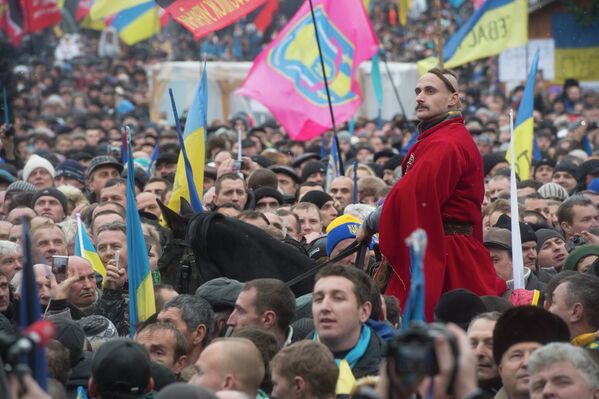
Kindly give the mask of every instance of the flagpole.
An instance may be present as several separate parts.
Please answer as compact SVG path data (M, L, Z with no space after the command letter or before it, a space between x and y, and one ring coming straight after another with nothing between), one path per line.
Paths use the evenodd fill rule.
M440 0L435 0L436 26L437 43L439 58L439 66L442 70L444 67L443 43L442 35L441 26L441 7Z
M344 169L337 133L336 125L330 93L328 82L326 75L326 70L319 37L318 29L316 21L314 9L312 0L309 0L309 2L312 20L314 27L317 45L322 71L326 94L331 118L333 134L334 134L334 140L336 141L340 167L340 174L344 176Z
M77 226L77 234L81 253L80 256L84 258L84 248L83 243L82 228L83 228L80 216L80 212L76 214Z
M511 154L510 159L510 199L512 248L512 271L513 289L521 289L525 287L523 273L523 260L521 242L521 235L519 221L519 212L517 196L517 192L515 156L514 115L513 109L509 109L510 127L510 150Z

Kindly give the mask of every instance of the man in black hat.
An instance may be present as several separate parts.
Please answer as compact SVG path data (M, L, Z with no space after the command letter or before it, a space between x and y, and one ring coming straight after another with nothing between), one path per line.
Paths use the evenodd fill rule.
M90 399L106 399L114 397L124 398L135 398L152 391L154 383L151 377L150 369L151 365L149 355L143 346L127 339L114 339L106 342L98 349L93 358L92 365L92 375L88 384L88 391Z
M574 192L577 186L577 175L578 169L576 165L570 162L562 161L555 166L552 178L552 182L556 183L565 188L568 193L571 194Z
M322 162L318 161L311 161L306 163L302 170L301 177L304 182L314 182L322 186L324 184L326 172L326 166Z
M569 333L566 324L558 317L541 308L530 306L519 306L508 310L498 319L493 332L493 357L498 366L503 386L494 399L529 399L529 375L527 366L530 355L535 350L551 342L569 342Z
M81 190L83 190L85 186L84 169L82 165L78 162L74 160L69 159L64 161L57 165L55 169L55 176L54 178L56 186L63 185L70 185L75 187Z
M263 212L270 210L276 210L283 202L283 197L281 193L277 190L271 187L263 186L254 191L255 209Z
M294 196L297 189L297 187L300 182L300 177L295 173L294 169L288 166L282 165L275 165L268 168L276 174L278 182L278 189L284 194L290 196Z
M159 154L156 162L155 177L162 177L167 174L176 172L178 159L178 154L168 151L170 152L164 152Z
M32 199L32 207L37 215L47 217L51 219L56 223L63 221L67 215L68 209L66 196L62 192L55 188L49 187L36 192Z

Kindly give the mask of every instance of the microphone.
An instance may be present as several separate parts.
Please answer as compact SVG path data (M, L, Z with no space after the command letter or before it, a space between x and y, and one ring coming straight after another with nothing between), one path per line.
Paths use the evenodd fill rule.
M10 336L4 335L0 336L0 352L4 359L5 355L7 360L14 359L20 355L29 353L31 351L44 346L56 336L56 328L54 324L47 320L40 320L32 324L19 335L15 336Z

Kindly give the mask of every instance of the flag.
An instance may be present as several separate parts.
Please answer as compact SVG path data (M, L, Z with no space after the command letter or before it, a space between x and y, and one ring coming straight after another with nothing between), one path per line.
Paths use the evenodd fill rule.
M537 48L529 73L516 118L514 132L512 139L514 141L513 146L516 156L514 161L516 172L522 181L529 178L532 159L533 157L533 142L534 124L533 113L534 107L535 85L539 55L539 51ZM506 157L509 163L511 152L508 153Z
M20 43L25 32L25 21L22 6L20 0L7 0L7 6L5 24L5 29L8 36L13 46L17 47Z
M445 68L453 68L475 60L499 54L506 49L520 46L526 44L528 40L528 11L527 0L487 0L458 31L449 40L443 48ZM438 64L438 60L435 56L417 62L418 70L421 75Z
M79 214L77 214L77 238L75 242L74 255L77 256L82 257L89 261L94 271L99 274L104 278L106 275L106 270L89 236L84 228Z
M595 18L592 24L585 26L581 25L572 13L556 13L551 16L552 33L555 43L554 63L555 67L555 80L561 82L567 79L577 79L581 81L599 81L599 18Z
M203 185L205 150L205 129L207 118L208 88L206 66L204 65L199 85L188 112L183 137L179 137L181 144L181 151L179 155L172 194L168 204L169 208L177 212L180 210L180 197L185 198L191 205L195 212L200 212L203 210L201 206L201 195L197 188L203 189ZM188 159L189 168L188 169L185 161L186 153L190 153L194 156ZM187 176L193 174L193 179L190 183ZM197 194L192 195L193 191Z
M192 33L196 39L203 37L207 34L223 28L231 24L254 10L268 0L162 0L156 0L157 4L164 9L176 20Z
M23 251L22 274L19 308L19 326L21 330L25 330L28 326L41 319L41 306L39 300L36 278L33 266L35 262L33 258L29 225L27 221L23 219L22 228L22 239L21 244ZM46 358L44 349L40 348L31 352L27 358L27 362L34 378L43 390L47 390L47 383L48 375Z
M91 8L94 4L94 0L79 0L75 13L75 19L76 21L80 21L90 13Z
M407 19L410 7L411 7L411 0L398 0L399 21L401 25L406 26L407 24Z
M147 249L143 233L136 202L134 175L134 162L127 162L126 212L126 231L129 301L130 337L134 337L137 323L143 321L155 313L155 305L154 290L151 276ZM131 140L130 135L128 139L127 151L129 160L133 160Z
M340 164L339 154L336 137L333 135L330 147L328 162L326 173L325 182L325 192L329 191L331 184L334 178L340 176L341 165Z
M139 5L148 2L148 0L96 0L93 4L90 9L89 14L92 19L97 19L109 17L118 13L122 11Z
M159 9L153 1L147 1L121 11L112 18L110 25L116 28L120 37L126 44L131 45L147 39L159 33L161 28L160 21Z
M146 173L148 177L152 177L154 175L156 166L156 162L157 160L160 147L160 143L161 142L157 141L152 153L151 156L150 160Z
M259 31L263 33L265 32L272 22L274 16L278 9L279 5L278 0L268 0L266 4L255 18L254 20L254 24Z
M381 79L380 70L380 63L379 61L380 57L378 53L371 59L371 76L373 88L378 107L377 108L377 126L380 130L382 127L382 109L383 95Z
M46 0L42 1L36 0L21 0L23 12L26 17L25 25L26 29L25 28L26 33L37 32L60 23L62 19L62 15L60 7L57 4L55 0Z
M256 58L246 80L237 93L254 99L266 106L285 129L291 138L297 140L307 140L318 136L332 127L329 109L309 1L305 1L296 14L269 45ZM332 0L313 0L314 12L320 40L336 122L341 124L353 117L361 102L360 87L355 77L359 64L378 52L377 40L361 0L336 1Z

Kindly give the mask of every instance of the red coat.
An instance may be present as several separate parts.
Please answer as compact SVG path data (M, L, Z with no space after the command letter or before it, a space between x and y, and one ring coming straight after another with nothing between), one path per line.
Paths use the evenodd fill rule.
M428 242L424 260L425 288L425 312L427 319L432 320L435 306L442 293L458 288L465 288L479 295L497 295L505 291L505 283L497 277L488 252L482 241L482 219L481 208L484 192L483 163L478 149L464 125L462 116L448 119L421 133L417 141L411 148L402 165L403 176L395 185L385 200L380 220L380 244L382 252L391 264L394 272L387 289L387 294L397 296L404 305L410 288L409 253L404 241L416 228L422 228L427 232ZM473 235L445 234L443 222L457 222L473 225Z

